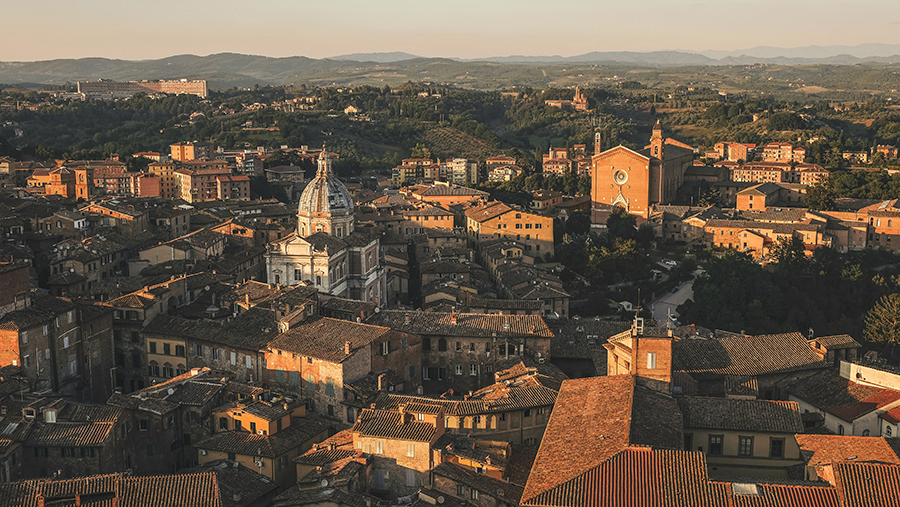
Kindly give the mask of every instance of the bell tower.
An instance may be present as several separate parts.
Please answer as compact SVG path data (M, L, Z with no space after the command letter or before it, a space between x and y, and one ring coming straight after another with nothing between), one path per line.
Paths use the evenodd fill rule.
M659 159L663 159L663 139L662 128L659 120L658 119L652 130L652 133L650 141L651 156Z

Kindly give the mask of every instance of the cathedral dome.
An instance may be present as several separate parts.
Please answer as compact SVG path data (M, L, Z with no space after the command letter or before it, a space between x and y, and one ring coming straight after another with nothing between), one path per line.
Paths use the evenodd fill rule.
M329 155L324 149L318 160L318 171L315 177L306 187L300 197L298 208L298 230L302 237L320 230L334 235L336 230L332 222L337 218L339 222L343 222L340 218L345 217L352 218L354 205L352 197L344 184L334 176L332 169L332 161ZM351 232L352 224L342 228L338 236Z
M305 188L300 198L298 212L310 216L326 214L348 214L353 212L353 200L346 186L334 176L331 167L331 159L327 152L323 151L319 158L319 168L316 176Z

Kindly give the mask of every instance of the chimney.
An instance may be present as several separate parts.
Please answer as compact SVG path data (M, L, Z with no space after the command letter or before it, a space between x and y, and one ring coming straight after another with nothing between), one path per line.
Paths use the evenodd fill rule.
M456 325L457 323L457 315L455 311L455 307L451 308L451 313L450 320L451 324Z
M283 407L285 411L289 410L289 404L286 402L284 402L283 405Z
M670 326L667 330L667 334L670 338L674 337L674 328L673 330Z
M380 391L384 391L386 386L385 387L386 374L379 374L377 378L377 389Z
M405 415L405 406L404 404L400 404L399 406L398 404L398 409L400 417L399 421L399 425L404 425L406 416Z
M250 302L250 297L249 293L247 294L245 294L245 303L249 308Z
M346 355L350 355L351 353L351 345L350 341L345 341L344 348L344 354Z

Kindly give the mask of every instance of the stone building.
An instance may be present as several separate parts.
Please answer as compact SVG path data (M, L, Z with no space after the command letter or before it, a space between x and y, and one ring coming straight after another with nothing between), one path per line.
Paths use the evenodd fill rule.
M319 290L333 295L370 302L381 305L385 302L385 278L378 236L356 229L353 200L348 190L333 174L331 156L323 150L319 158L319 167L316 177L308 184L301 197L298 209L297 227L296 232L270 244L265 257L268 283L292 285L310 279Z
M401 311L388 310L375 314L366 322L420 336L422 340L422 384L425 393L443 393L451 389L458 393L476 390L493 381L496 363L504 359L515 358L524 354L540 358L549 358L551 333L542 317L533 315L499 315Z

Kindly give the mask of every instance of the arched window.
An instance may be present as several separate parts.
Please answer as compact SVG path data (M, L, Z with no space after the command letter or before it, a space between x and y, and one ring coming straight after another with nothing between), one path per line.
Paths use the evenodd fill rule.
M892 427L888 425L885 429L885 436L890 437L892 436Z
M446 339L442 338L440 338L438 342L438 350L441 351L446 351L447 349L447 344Z
M864 437L866 437L870 436L870 431L869 429L865 429L862 433L863 438Z
M838 428L838 435L844 435L844 429L843 425L839 425Z
M430 351L431 349L431 345L430 338L423 338L422 345L422 350L425 351Z

